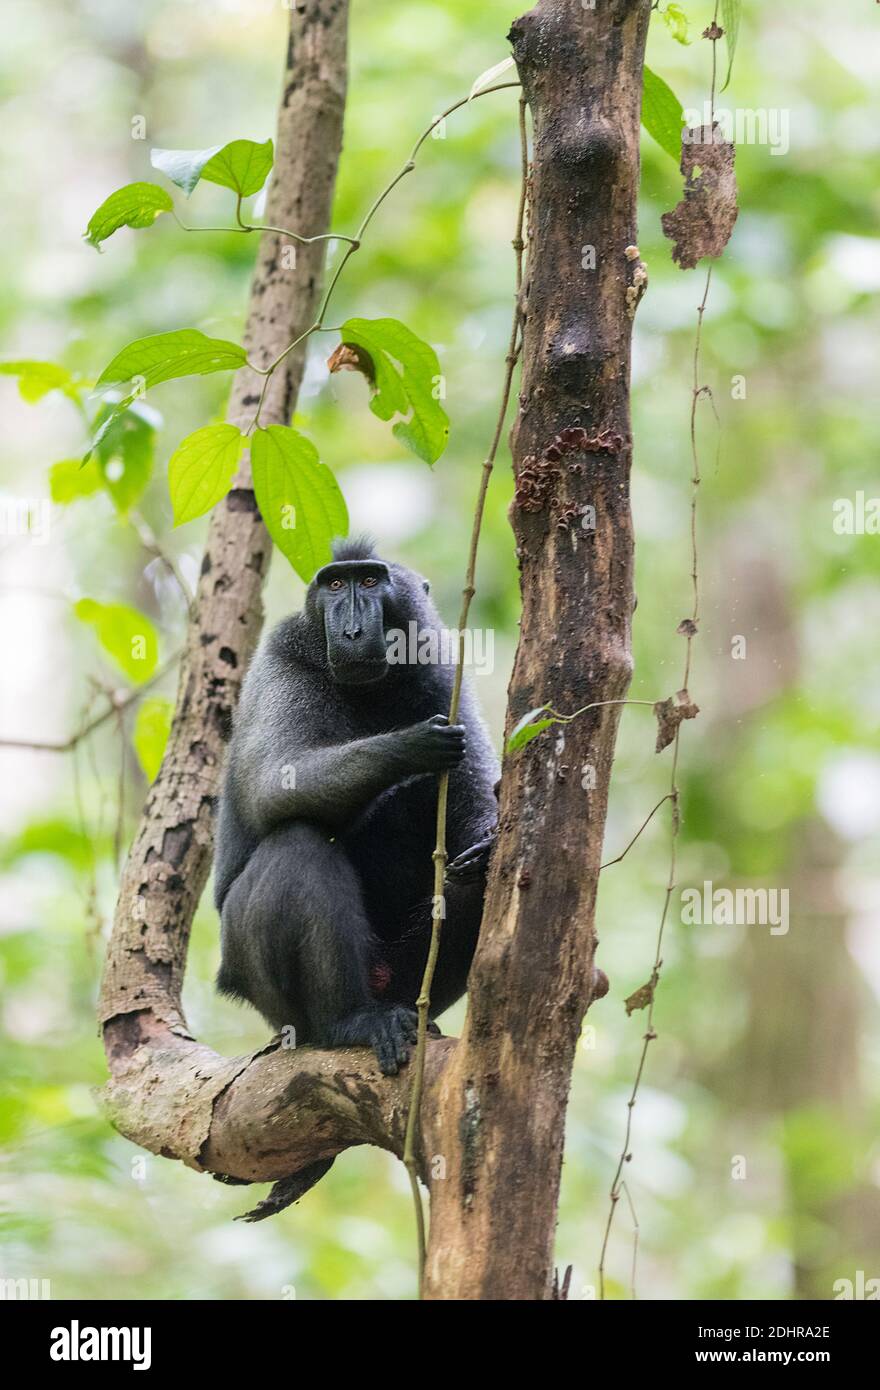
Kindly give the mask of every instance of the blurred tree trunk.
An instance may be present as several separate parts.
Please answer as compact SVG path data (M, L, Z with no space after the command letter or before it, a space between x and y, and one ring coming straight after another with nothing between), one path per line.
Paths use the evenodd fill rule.
M788 836L779 839L772 881L789 889L791 898L790 931L777 937L759 925L746 928L744 948L735 956L749 1015L739 1044L707 1081L714 1092L730 1096L757 1127L772 1126L783 1151L779 1202L789 1222L795 1297L829 1300L836 1276L855 1278L857 1268L869 1269L880 1231L880 1198L863 1165L862 1130L865 1100L859 1048L865 983L847 945L848 911L839 889L845 847L828 824L814 814L793 822ZM757 521L746 547L740 528L725 541L714 573L725 578L716 598L720 607L730 606L730 629L750 634L747 661L719 693L719 707L729 735L719 741L726 763L737 765L736 729L751 718L760 718L772 701L798 688L800 672L796 617L784 572L773 550L773 531Z
M511 438L516 488L510 515L517 541L523 607L520 639L509 691L506 735L527 710L546 704L564 713L605 702L505 759L499 825L479 946L469 981L469 1007L462 1038L441 1078L426 1151L445 1160L431 1186L432 1213L426 1284L428 1297L451 1299L543 1299L551 1297L554 1235L570 1075L584 1014L594 994L594 912L610 775L621 706L631 673L632 539L629 493L631 442L629 399L631 330L642 274L635 244L643 56L651 5L649 0L618 0L585 9L579 0L543 0L513 25L510 38L535 128L524 294L523 369L518 411Z

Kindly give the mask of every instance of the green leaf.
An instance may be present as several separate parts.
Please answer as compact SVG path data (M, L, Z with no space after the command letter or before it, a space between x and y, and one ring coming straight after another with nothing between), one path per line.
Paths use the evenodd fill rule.
M101 243L122 227L143 228L148 227L164 212L172 212L173 204L170 195L160 185L144 182L137 182L125 186L109 196L93 215L84 236L88 243L99 250Z
M17 376L20 396L30 404L36 403L52 390L69 390L73 380L70 372L65 368L54 363L36 360L20 360L14 361L0 362L0 374Z
M138 378L143 390L172 379L235 369L246 362L246 350L231 341L212 338L195 329L182 329L141 338L127 345L108 365L98 379L97 386L134 382Z
M317 449L306 437L290 427L274 425L254 431L251 446L251 465L257 503L271 537L302 579L307 583L319 567L331 560L331 539L348 533L348 516L344 498L330 469L319 461Z
M115 403L108 403L98 413L95 420L100 437L95 448L97 463L103 482L117 509L123 516L140 499L150 480L154 455L155 431L162 421L160 415L142 402L134 401L121 413Z
M643 94L641 120L646 130L657 142L678 164L681 158L682 139L681 135L684 122L683 110L676 96L662 78L645 65L643 73Z
M103 476L94 460L83 467L79 459L58 461L49 469L49 485L51 498L56 504L66 505L80 498L89 496L100 490L103 485Z
M53 855L65 860L78 870L84 870L94 862L95 845L89 836L77 825L58 817L32 821L23 827L15 839L5 839L0 854L0 862L5 866L12 865L19 858L30 855Z
M85 467L93 454L100 446L107 435L111 430L115 422L136 400L136 393L130 393L112 404L107 413L99 412L104 418L94 434L82 458L81 466Z
M725 90L730 81L738 38L741 13L741 0L721 0L722 23L725 33L728 56L728 71L721 91Z
M356 318L345 321L340 331L343 344L367 353L367 360L360 356L360 366L375 390L369 405L374 414L386 421L398 414L410 417L393 425L393 434L428 464L432 464L440 457L448 442L449 420L434 394L440 375L439 361L433 348L400 322L391 318L370 320Z
M133 745L140 765L148 781L152 783L159 771L170 731L174 707L173 702L163 697L144 699L138 711L132 736Z
M219 424L199 429L183 440L169 461L169 488L174 514L174 525L177 526L201 516L212 508L228 491L235 473L243 439L238 427L230 424Z
M179 150L155 148L150 151L150 160L153 167L163 173L189 196L199 181L205 166L223 147L215 146L201 150Z
M227 340L211 338L194 329L181 329L136 340L125 347L104 370L97 382L98 387L131 381L135 389L114 404L112 410L102 422L84 455L83 462L97 449L118 416L128 409L142 392L151 387L169 380L236 369L246 363L246 353L242 347Z
M675 3L669 3L662 13L662 17L673 38L682 45L689 45L688 32L688 19L681 6Z
M535 738L547 728L558 722L554 717L540 719L538 716L542 715L547 707L542 706L531 710L520 719L508 738L506 747L508 752L513 752L525 746Z
M271 139L262 144L247 140L236 140L224 146L205 163L201 170L201 179L232 189L239 197L246 197L257 192L262 188L274 162L273 143Z
M86 597L74 604L74 611L78 619L93 628L101 645L127 677L135 682L143 682L154 673L158 659L158 637L151 620L131 606L119 604L102 604Z

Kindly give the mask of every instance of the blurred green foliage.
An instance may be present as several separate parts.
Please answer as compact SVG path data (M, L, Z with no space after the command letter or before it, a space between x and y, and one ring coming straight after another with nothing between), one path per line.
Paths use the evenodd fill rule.
M876 840L880 822L877 537L834 533L832 502L877 488L876 345L880 328L877 13L805 0L795 8L746 4L731 83L719 104L789 116L790 149L746 142L736 152L741 216L711 285L702 362L722 427L701 407L700 549L704 603L691 690L703 713L682 732L680 884L768 882L791 889L791 932L771 939L767 928L668 925L656 1025L626 1176L639 1221L639 1295L665 1298L831 1297L834 1278L880 1273L878 964ZM113 721L70 756L2 751L2 1098L2 1275L51 1278L54 1298L411 1298L416 1246L404 1169L380 1151L351 1151L297 1208L262 1226L232 1224L252 1197L139 1151L108 1129L94 1097L106 1074L92 1012L118 866L146 790L130 744L137 712L126 714L124 814L116 814L123 748ZM100 258L80 237L93 211L114 187L150 178L149 148L194 149L273 134L288 11L257 0L126 5L90 0L52 9L9 0L0 75L10 187L0 301L6 358L58 362L88 381L132 339L186 326L238 340L255 246L253 237L185 235L167 216L145 231L118 231ZM429 574L442 612L454 620L478 475L494 421L512 302L512 232L517 192L516 92L484 97L448 120L381 212L339 286L334 315L399 318L436 348L445 379L450 445L432 473L369 412L362 380L325 371L326 342L313 347L296 418L339 478L355 529L373 530L384 548ZM137 609L175 651L185 611L172 578L125 517L133 504L187 577L196 576L205 519L173 529L166 462L185 435L221 416L227 381L214 376L165 385L149 439L117 446L115 487L65 506L70 470L52 473L52 536L2 539L0 608L7 645L0 736L64 738L121 678L73 614L78 599ZM676 270L659 219L681 196L676 164L645 136L639 244L651 281L636 318L633 383L638 606L632 697L654 701L675 693L684 653L675 629L689 607L690 399L694 330L704 274ZM669 858L665 811L600 883L598 953L612 992L589 1013L573 1082L557 1248L559 1265L575 1264L572 1297L589 1297L644 1016L625 1017L622 1000L648 978ZM515 7L492 0L354 0L347 135L334 224L350 233L424 126L502 56ZM496 671L478 686L498 744L519 608L505 452L491 486L472 621L496 631ZM81 456L84 421L61 393L28 405L5 383L4 496L50 499L50 466ZM217 922L207 893L194 927L184 1004L196 1034L230 1054L261 1044L266 1032L255 1015L216 998ZM666 789L669 753L656 757L650 711L633 707L623 718L606 844L613 858ZM685 0L689 44L676 43L677 24L652 23L648 61L690 109L708 95L710 3ZM628 1297L633 1222L622 1202L610 1251L611 1294ZM298 605L303 586L277 555L266 594L270 620ZM228 216L228 191L202 186L186 217L213 223ZM164 705L141 725L140 759L154 768Z

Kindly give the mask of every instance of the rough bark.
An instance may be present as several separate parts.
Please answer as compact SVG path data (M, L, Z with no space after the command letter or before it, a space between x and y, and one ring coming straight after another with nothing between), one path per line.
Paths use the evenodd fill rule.
M517 486L512 515L521 569L523 628L510 691L507 731L526 709L547 702L563 712L622 697L629 681L632 551L627 479L631 452L628 400L630 331L643 273L634 247L641 71L650 0L619 0L585 11L578 0L543 0L514 26L511 38L536 128L528 275L524 288L524 375L512 445ZM124 871L99 1010L111 1074L106 1096L116 1126L139 1145L200 1170L244 1181L273 1181L362 1141L401 1153L409 1077L382 1078L367 1050L286 1051L277 1039L252 1056L225 1059L191 1038L179 1002L190 924L208 874L221 763L239 687L262 624L261 592L270 552L245 459L230 495L213 516L185 653L171 738ZM429 1298L550 1298L553 1241L567 1095L574 1050L593 986L595 894L619 705L583 713L556 741L543 738L506 763L501 796L501 825L463 1039L430 1042L427 1056L421 1169L432 1177L432 1216L427 1279ZM343 0L313 0L291 11L291 37L267 220L313 235L327 229L342 131L347 7ZM284 269L278 236L264 236L252 289L246 340L253 357L267 363L314 318L324 243L297 249L297 271ZM270 386L261 422L288 422L302 375L302 356L293 354ZM244 424L257 404L252 378L242 375L234 385L229 418ZM596 247L596 269L581 266L586 246ZM581 525L588 507L596 509L593 529ZM595 787L583 786L586 767L594 769Z
M123 872L98 1012L112 1078L106 1092L113 1123L132 1140L155 1152L208 1171L254 1181L274 1180L356 1142L372 1142L400 1152L407 1081L383 1079L366 1051L288 1052L276 1042L255 1055L227 1060L191 1039L179 1001L192 918L208 876L221 765L239 687L262 626L261 593L272 548L255 503L246 455L230 494L213 512L183 663L171 736ZM266 221L312 236L328 231L341 141L346 87L347 0L310 0L291 9L290 34ZM251 289L245 341L253 359L266 365L314 320L326 242L296 246L296 268L287 268L279 235L262 237ZM303 354L297 351L272 378L260 420L264 424L289 422L302 376ZM228 419L244 426L257 405L258 378L244 371L233 382ZM445 1047L433 1048L429 1079L445 1059Z
M629 394L631 327L645 272L635 252L642 66L651 0L618 0L585 10L579 0L542 0L512 27L511 39L534 127L521 392L511 442L517 487L510 514L517 540L523 608L520 640L509 692L507 732L527 710L547 703L564 713L625 696L631 672L632 544L629 492L631 449ZM620 706L606 703L505 758L499 829L463 1035L440 1078L425 1151L445 1158L444 1177L433 1179L426 1296L448 1299L545 1299L552 1293L552 1256L567 1099L576 1044L594 986L594 912L608 791Z

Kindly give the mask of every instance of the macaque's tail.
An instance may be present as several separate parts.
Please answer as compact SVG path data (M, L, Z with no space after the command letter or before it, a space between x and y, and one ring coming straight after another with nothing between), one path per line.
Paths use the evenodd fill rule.
M260 1221L275 1215L297 1201L321 1179L329 1170L334 1160L331 1158L319 1160L310 1164L291 1175L275 1182L267 1195L251 1210L238 1216L234 1219L250 1222Z

